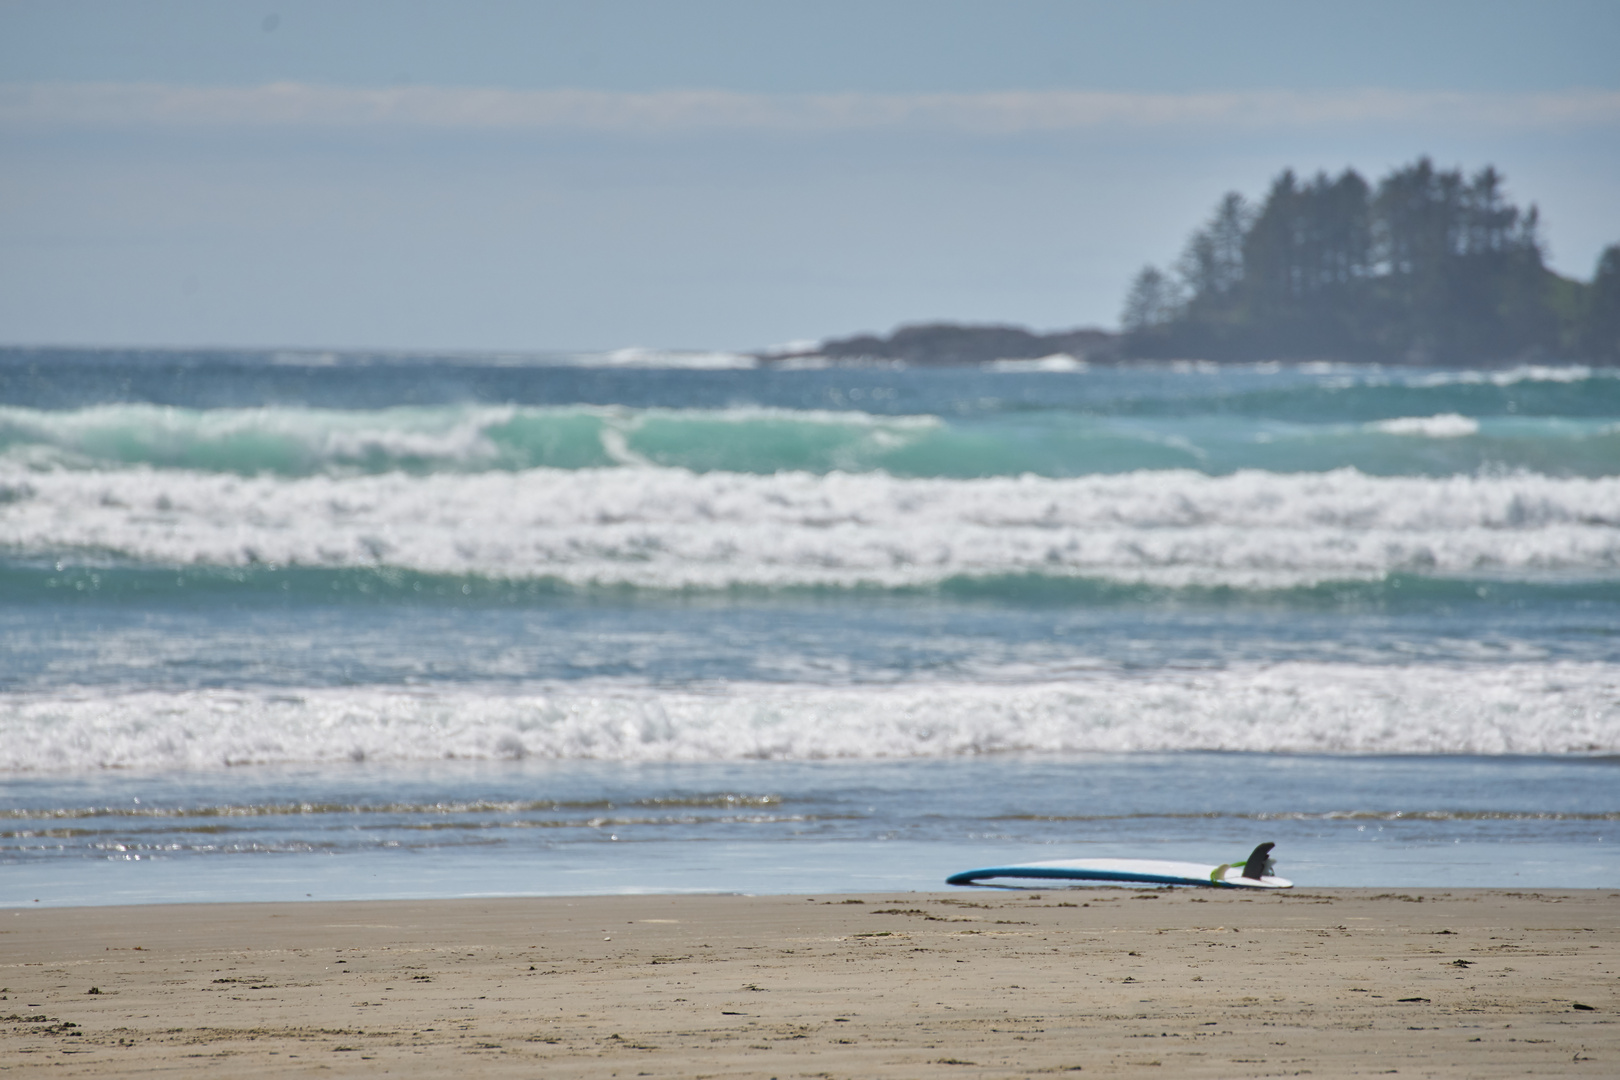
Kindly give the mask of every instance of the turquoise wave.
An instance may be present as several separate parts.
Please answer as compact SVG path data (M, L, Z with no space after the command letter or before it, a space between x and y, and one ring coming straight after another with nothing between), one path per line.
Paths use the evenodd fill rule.
M1442 476L1496 470L1590 477L1620 473L1620 422L1607 417L1472 416L1464 413L1410 414L1364 421L1303 422L1217 414L1186 417L1105 415L1057 410L948 418L746 408L726 410L642 410L582 407L442 406L343 411L292 407L202 410L127 404L61 411L0 406L0 459L73 469L132 467L291 476L656 466L760 474L882 471L904 477L970 478L1030 474L1054 477L1184 468L1218 476L1245 469L1302 473L1350 467L1371 475Z
M1457 413L1474 417L1533 417L1600 418L1620 416L1620 372L1565 368L1532 368L1501 372L1356 373L1269 385L1228 373L1223 381L1184 376L1156 381L1144 392L1134 389L1095 407L1110 414L1157 416L1226 415L1307 423L1364 422L1397 417Z
M520 578L426 573L387 567L322 568L105 565L63 565L14 561L0 562L0 593L11 603L133 602L236 605L256 597L299 605L375 603L441 606L508 607L584 603L698 603L785 598L865 601L916 598L1016 606L1097 607L1161 606L1192 607L1262 606L1282 609L1398 612L1550 606L1585 608L1620 604L1620 580L1511 580L1392 574L1378 579L1329 581L1286 588L1242 588L1231 586L1167 586L1094 578L1037 574L956 575L934 584L886 588L869 584L776 587L733 584L719 589L690 588L656 589L627 585L577 584L550 577Z

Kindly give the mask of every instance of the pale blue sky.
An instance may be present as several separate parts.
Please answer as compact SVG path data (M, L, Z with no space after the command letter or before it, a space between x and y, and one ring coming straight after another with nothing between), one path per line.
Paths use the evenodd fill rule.
M405 79L438 84L648 90L696 87L783 93L853 90L876 92L1065 88L1170 91L1221 89L1386 87L1450 90L1545 90L1620 85L1620 7L1611 0L1112 0L621 0L424 2L420 0L255 0L7 0L1 4L0 66L8 81L77 80L235 84L284 80L381 85Z
M1143 262L1167 262L1224 189L1258 195L1277 170L1357 167L1372 177L1423 152L1448 165L1499 165L1517 199L1542 205L1553 265L1585 278L1600 248L1620 235L1620 3L1576 0L1523 3L1082 2L554 3L0 2L0 342L530 349L639 345L740 348L937 318L1063 326L1114 323L1127 279Z

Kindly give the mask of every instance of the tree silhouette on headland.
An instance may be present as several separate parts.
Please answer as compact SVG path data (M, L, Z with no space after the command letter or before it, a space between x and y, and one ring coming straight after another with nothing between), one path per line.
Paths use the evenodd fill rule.
M1125 354L1142 358L1189 357L1225 360L1322 358L1424 364L1477 364L1539 359L1581 359L1620 364L1620 245L1605 250L1591 285L1562 277L1545 267L1537 209L1522 210L1505 198L1502 175L1490 166L1466 177L1461 170L1439 170L1425 157L1370 185L1354 170L1302 180L1290 169L1278 176L1257 208L1235 192L1223 196L1210 220L1190 237L1172 273L1145 267L1132 284L1124 307Z

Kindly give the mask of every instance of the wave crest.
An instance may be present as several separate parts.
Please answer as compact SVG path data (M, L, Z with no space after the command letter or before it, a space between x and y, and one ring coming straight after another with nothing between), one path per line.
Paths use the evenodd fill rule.
M654 467L761 474L781 472L882 472L911 477L1077 476L1179 467L1219 476L1249 468L1288 473L1350 467L1381 475L1448 475L1523 470L1562 475L1612 476L1620 459L1620 431L1613 411L1565 416L1501 415L1499 402L1470 401L1425 416L1409 391L1364 406L1378 409L1365 419L1345 401L1321 415L1320 389L1294 390L1274 401L1264 395L1207 401L1211 415L1179 415L1163 403L1116 401L1100 412L1073 404L1035 410L937 400L965 411L881 416L893 387L847 391L874 412L746 406L684 409L583 406L450 405L354 410L290 407L190 409L141 404L101 405L63 412L0 405L0 461L45 468L93 469L139 466L237 474L282 476L461 473L549 468Z
M1107 676L1029 685L937 684L854 688L736 683L705 692L574 685L511 694L326 687L294 693L212 691L0 696L0 771L87 771L111 768L210 768L268 763L542 758L641 761L908 758L1016 752L1062 753L1197 750L1320 753L1564 754L1620 751L1620 667L1608 663L1513 664L1479 668L1417 665L1396 668L1300 662L1214 671Z
M1350 470L1294 476L1248 471L1218 478L1177 470L1057 480L1029 476L980 480L904 479L881 474L793 473L759 476L663 469L540 470L462 475L272 478L154 470L38 471L0 467L0 489L11 493L0 511L0 549L16 557L216 566L390 567L426 573L669 589L762 586L906 587L997 575L1075 577L1170 586L1292 587L1334 580L1371 580L1397 573L1455 576L1613 575L1620 567L1620 477L1590 480L1541 477L1378 478Z

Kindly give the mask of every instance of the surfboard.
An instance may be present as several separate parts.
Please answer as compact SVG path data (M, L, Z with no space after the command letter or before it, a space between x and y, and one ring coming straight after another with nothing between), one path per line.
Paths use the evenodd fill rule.
M997 878L1067 880L1271 889L1292 887L1292 881L1271 875L1269 854L1272 844L1261 844L1246 861L1213 865L1175 861L1139 859L1081 859L1045 861L964 871L947 877L946 883L952 885L970 885ZM1249 866L1256 877L1243 876Z
M1242 878L1242 864L1210 865L1186 862L1134 859L1098 859L1094 860L1060 860L969 870L952 875L945 880L949 885L969 885L993 878L1011 878L1132 882L1136 883L1255 888L1291 888L1290 880L1268 875L1257 879Z

